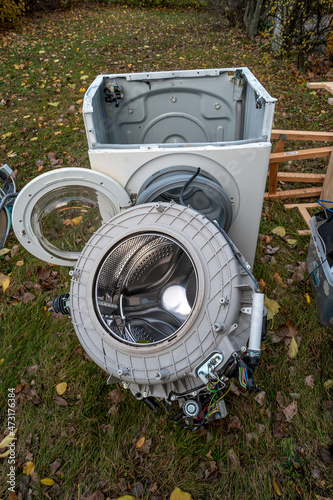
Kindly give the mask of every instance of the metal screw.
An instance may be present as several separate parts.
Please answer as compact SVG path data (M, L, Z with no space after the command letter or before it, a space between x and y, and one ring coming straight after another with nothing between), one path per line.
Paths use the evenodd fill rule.
M175 103L177 100L178 99L174 96L173 95L170 99L172 103Z
M127 389L129 386L129 384L125 382L122 383L124 389Z
M132 108L128 108L128 114L133 114L134 110Z
M222 106L218 103L214 103L216 104L214 106L216 110L219 110L221 107Z
M142 395L145 399L148 395L148 393L147 392L143 392Z
M171 395L170 399L171 401L175 401L176 400L176 396L175 395Z

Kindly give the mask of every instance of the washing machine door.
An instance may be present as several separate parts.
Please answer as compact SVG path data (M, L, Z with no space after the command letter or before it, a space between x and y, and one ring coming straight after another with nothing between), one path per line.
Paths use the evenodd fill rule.
M12 223L14 231L20 243L34 256L50 263L67 266L74 266L84 246L91 236L100 226L122 210L131 206L130 197L122 186L108 176L89 169L77 168L64 168L45 173L36 178L27 184L18 195L13 208Z

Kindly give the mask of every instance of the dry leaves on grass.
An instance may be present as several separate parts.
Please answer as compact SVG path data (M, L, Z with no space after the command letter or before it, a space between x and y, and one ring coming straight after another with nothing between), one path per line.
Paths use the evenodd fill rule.
M68 386L66 382L61 382L63 383L59 383L56 387L56 391L59 396L62 396L66 391Z
M296 329L290 321L287 321L287 322L280 324L276 331L274 333L272 337L272 341L273 343L277 343L281 341L286 338L290 338L295 337L298 333L297 329Z
M280 306L276 301L265 296L264 300L264 304L267 309L268 312L267 317L268 320L272 319L278 312L280 308Z

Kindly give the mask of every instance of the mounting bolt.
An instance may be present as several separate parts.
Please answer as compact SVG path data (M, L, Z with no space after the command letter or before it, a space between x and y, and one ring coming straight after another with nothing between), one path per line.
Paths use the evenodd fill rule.
M147 398L148 394L147 392L143 392L142 394L143 398Z
M124 389L127 389L129 386L130 385L126 382L123 382L122 384Z
M171 395L170 399L171 401L175 401L176 400L176 396L175 395Z
M216 104L214 106L216 110L219 110L221 107L222 106L218 103L214 103Z
M172 103L175 103L177 100L178 99L174 96L173 95L170 99Z
M133 114L134 110L132 108L128 108L128 114Z

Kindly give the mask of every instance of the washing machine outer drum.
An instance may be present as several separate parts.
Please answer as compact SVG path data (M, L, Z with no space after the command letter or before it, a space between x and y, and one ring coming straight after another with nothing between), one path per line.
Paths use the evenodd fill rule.
M91 358L110 375L110 382L125 382L135 395L145 394L165 398L172 387L190 389L202 383L195 375L195 367L214 351L222 352L225 364L234 352L245 346L249 337L250 315L243 313L245 305L251 305L253 291L250 278L241 268L229 244L216 226L205 217L194 210L171 202L137 205L115 216L98 230L91 238L82 251L72 275L70 292L71 318L79 340ZM158 322L154 307L163 318ZM178 314L174 322L169 319Z
M185 204L204 214L208 218L215 221L227 232L232 222L232 206L229 196L219 183L202 175L199 175L192 180L190 184L184 191L183 196L183 200ZM160 201L170 202L172 200L179 203L180 199L180 195L186 183L189 182L192 176L189 172L181 172L177 173L171 172L161 173L161 175L154 179L149 185L139 192L136 204Z

